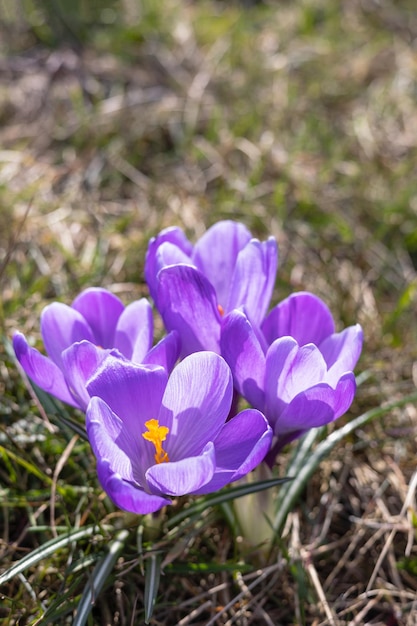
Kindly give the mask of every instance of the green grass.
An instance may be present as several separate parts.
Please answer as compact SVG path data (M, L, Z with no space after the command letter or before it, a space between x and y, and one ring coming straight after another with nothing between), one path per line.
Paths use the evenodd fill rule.
M413 44L417 31L412 3L310 1L244 3L116 0L107 3L19 2L2 1L0 52L0 269L2 339L0 343L0 545L1 617L5 624L140 624L146 619L155 624L312 624L385 623L412 624L416 590L415 503L414 494L416 406L413 365L417 359L416 286L417 233L416 132L416 65ZM167 225L180 225L193 240L215 221L226 218L240 219L261 239L272 233L279 241L280 261L274 303L296 290L309 289L328 302L339 328L358 322L364 327L365 345L357 371L363 377L350 413L309 442L308 455L294 443L279 457L275 473L282 478L303 459L300 479L253 496L281 503L280 532L267 547L242 533L238 516L247 499L211 504L184 498L155 517L138 517L117 511L98 486L93 456L82 434L82 415L38 397L26 388L10 352L10 337L19 328L40 348L39 314L54 299L70 303L80 290L93 284L108 287L127 303L148 293L142 271L148 238ZM80 426L75 440L71 420Z

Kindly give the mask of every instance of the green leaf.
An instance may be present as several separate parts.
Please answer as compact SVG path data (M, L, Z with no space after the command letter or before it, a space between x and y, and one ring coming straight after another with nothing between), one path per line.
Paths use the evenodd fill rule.
M25 570L35 565L42 560L50 556L59 550L66 547L70 544L95 534L102 534L103 528L96 525L91 525L59 536L48 541L21 559L0 576L0 585L5 583Z
M96 565L91 576L89 583L85 588L77 609L76 615L73 622L73 626L83 626L86 622L96 599L100 593L114 565L124 546L129 533L125 528L117 534L115 539L108 545L108 552Z
M190 506L168 520L167 527L172 528L187 518L194 516L198 516L209 507L212 507L249 494L258 492L273 487L291 480L292 479L283 477L265 480L254 483L249 483L230 488L219 493L212 494L199 499Z
M148 624L152 616L159 587L161 568L161 557L159 553L151 553L145 562L145 580L144 599L145 623Z
M49 626L52 624L64 623L59 620L71 612L76 608L77 601L79 594L77 594L80 586L80 580L78 575L65 590L66 591L61 590L42 617L39 622L35 622L36 626ZM90 557L85 560L85 567L86 567L96 560L96 557Z

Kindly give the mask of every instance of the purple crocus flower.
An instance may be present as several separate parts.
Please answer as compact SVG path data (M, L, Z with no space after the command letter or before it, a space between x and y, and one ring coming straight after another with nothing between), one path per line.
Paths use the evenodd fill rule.
M170 503L172 497L188 494L202 494L214 491L244 476L262 461L271 444L272 431L262 413L251 408L238 414L230 421L226 421L232 401L233 385L230 369L219 355L207 351L190 355L176 366L169 377L163 368L138 365L109 356L87 384L88 392L92 397L86 412L87 433L97 461L98 476L103 488L117 506L124 510L141 514L151 513Z
M351 404L356 390L355 378L353 371L362 350L363 335L361 327L356 324L336 334L332 316L326 305L313 294L303 292L292 295L273 309L263 323L261 330L255 327L241 309L233 311L224 317L221 341L222 354L231 368L237 390L249 402L265 414L278 439L274 452L312 427L321 426L335 420L347 411Z
M219 353L220 328L223 314L243 305L248 316L255 325L261 325L268 308L275 281L278 254L276 241L272 237L264 242L254 239L248 229L241 223L227 220L218 222L207 231L193 247L180 228L168 228L150 241L146 257L145 275L151 294L168 330L177 330L181 337L182 355L205 349Z
M19 332L14 333L13 344L16 356L26 374L41 388L65 402L78 408L85 409L90 399L85 387L85 383L95 370L110 353L136 362L161 365L170 371L178 358L179 350L179 338L175 333L171 333L164 338L153 348L153 320L151 304L144 298L125 306L115 295L104 289L98 288L90 288L80 293L70 306L56 302L49 305L42 311L40 324L43 341L48 357L29 345L24 335Z

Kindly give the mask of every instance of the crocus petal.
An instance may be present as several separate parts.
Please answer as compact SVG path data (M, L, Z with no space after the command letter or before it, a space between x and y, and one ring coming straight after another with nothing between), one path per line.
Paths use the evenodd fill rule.
M334 322L330 311L323 301L313 294L306 292L299 292L291 295L271 310L262 325L262 330L269 345L278 337L292 336L300 346L309 343L320 345L323 340L335 331Z
M216 437L226 420L231 406L233 388L231 372L225 361L217 354L210 352L198 352L187 357L175 367L169 379L163 399L159 419L160 424L166 426L170 429L165 448L168 453L170 460L175 461L191 456L198 456L205 445Z
M225 316L222 324L220 346L222 355L231 368L235 386L241 395L245 397L252 406L261 410L264 408L264 400L265 356L254 330L244 312L240 310L234 310Z
M298 351L298 345L295 339L291 337L283 337L272 344L267 354L267 361L268 367L265 365L265 378L264 382L265 398L265 414L268 418L270 424L274 426L275 422L285 408L287 403L279 394L279 390L280 378L286 376Z
M175 331L171 331L156 344L147 354L143 361L144 364L148 364L161 365L169 373L170 373L179 357L181 346L179 334Z
M202 487L197 493L202 494L218 490L230 482L237 480L245 475L257 466L264 458L270 448L273 434L264 415L255 409L246 409L225 424L214 442L216 455L216 470L212 480Z
M281 415L288 403L299 393L323 381L327 370L325 362L318 348L312 344L299 347L296 341L291 337L284 337L274 341L267 352L266 361L265 388L266 400L265 414L273 427L277 420L281 419Z
M152 308L149 302L143 298L128 305L121 314L118 320L115 334L114 345L124 356L136 363L141 363L149 350L151 349L153 340L153 319Z
M95 342L100 346L104 348L109 348L114 347L114 333L118 320L124 309L123 303L113 293L101 288L89 288L79 294L72 304L72 308L79 312L89 324L94 334Z
M195 267L189 256L184 253L179 247L169 242L163 242L158 248L155 255L154 265L155 277L153 281L149 285L151 294L154 300L156 306L159 310L159 293L158 289L159 281L159 272L166 267L180 265L188 265L192 267Z
M321 426L335 420L348 410L353 400L356 388L354 376L351 372L342 377L335 390L324 382L319 384L298 394L288 405L277 420L275 424L275 434L279 436L288 432L308 429Z
M334 391L329 385L322 383L298 394L288 405L275 422L275 434L279 436L288 432L295 431L303 431L315 427L321 426L332 421L334 417L332 402Z
M62 303L54 302L46 307L42 312L40 322L41 333L46 350L51 359L60 367L62 367L62 360L61 356L63 351L75 342L85 340L95 343L96 339L91 328L86 320L80 312Z
M62 360L63 368L68 386L73 394L79 401L80 406L85 410L90 399L90 395L87 391L86 386L87 382L112 351L102 349L87 341L83 341L74 344L62 352Z
M238 255L228 300L227 305L228 311L243 305L249 318L254 325L260 326L264 318L270 302L275 282L278 258L278 252L276 240L272 237L263 243L253 238Z
M78 408L83 408L72 395L62 372L56 364L33 347L30 347L22 333L16 332L13 337L13 345L16 356L20 364L27 375L32 381L42 389L66 403Z
M161 231L158 236L153 238L149 242L145 262L145 277L151 296L156 303L157 299L157 276L161 268L166 265L163 255L157 255L160 246L165 242L172 244L178 248L186 257L190 257L193 249L192 244L190 243L181 229L177 227L171 227Z
M239 253L251 239L251 233L243 224L229 220L225 220L217 223L207 230L195 245L192 258L197 267L208 279L214 287L217 295L217 303L226 309L233 274L237 258Z
M87 390L90 396L100 396L123 421L126 427L133 437L138 439L146 445L141 435L146 429L144 425L146 421L157 418L162 398L167 382L167 374L162 367L150 366L143 366L109 356L87 384Z
M112 471L107 460L100 460L97 464L97 469L98 477L103 488L116 506L123 510L133 513L145 515L159 510L164 506L171 504L171 500L157 495L153 495L146 492L140 487L126 481L119 475Z
M153 493L160 494L175 495L179 496L193 492L199 489L211 479L214 473L216 465L216 457L213 442L208 442L200 455L187 457L175 462L160 463L150 467L146 473L147 482Z
M175 330L180 334L182 348L181 352L182 356L201 350L211 350L219 353L220 323L220 315L218 311L216 295L212 286L204 275L193 267L185 265L177 265L162 269L159 274L159 282L157 299L159 311L166 327L170 331Z
M314 344L309 344L299 347L293 338L285 337L275 341L268 350L266 358L266 386L270 395L275 380L277 396L287 403L300 392L324 380L327 370L326 364L320 351Z
M327 364L329 370L325 380L331 384L336 382L343 373L353 370L359 358L362 349L363 339L363 331L359 324L349 327L339 333L334 334L325 339L320 346L320 350Z
M138 450L134 438L130 436L122 421L101 398L93 397L88 405L86 412L86 427L90 444L97 459L102 460L106 459L112 472L119 474L123 479L135 482L135 474L132 464L132 460L138 455Z
M335 389L333 405L334 413L334 419L337 419L345 413L350 407L353 401L356 391L356 380L353 372L348 372L342 375Z
M180 247L168 241L166 241L160 244L156 252L155 259L155 275L157 276L160 270L169 265L186 264L195 267L195 265L192 261L190 256L183 251Z

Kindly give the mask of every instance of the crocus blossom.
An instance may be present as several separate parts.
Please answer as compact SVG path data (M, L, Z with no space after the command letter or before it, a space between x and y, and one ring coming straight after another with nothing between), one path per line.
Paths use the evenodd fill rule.
M219 353L220 328L223 314L243 305L249 318L256 326L261 324L268 308L275 281L278 254L276 240L272 237L264 242L254 239L248 229L241 223L227 220L218 222L207 231L193 247L180 228L168 228L150 241L146 257L145 275L151 294L168 330L177 330L181 336L182 356L200 350L211 350Z
M220 355L207 351L190 355L176 366L169 377L165 369L155 366L143 366L109 356L86 385L92 399L87 407L86 418L87 433L97 460L97 471L102 487L119 508L135 513L144 514L153 512L171 503L171 497L212 492L245 475L260 463L269 449L272 438L272 431L262 413L254 409L248 409L239 413L230 421L226 421L232 401L233 385L230 370Z
M361 352L363 339L362 328L357 324L338 333L334 332L334 324L330 311L320 299L309 293L296 293L273 309L262 325L262 330L255 328L243 310L232 311L225 317L222 328L221 345L222 354L231 367L236 388L252 405L263 412L271 425L278 440L275 450L312 428L331 422L345 413L351 405L356 389L355 377L353 371Z
M65 402L78 408L85 409L90 399L85 387L85 383L95 370L109 354L141 363L164 365L170 372L179 355L179 336L175 333L171 333L165 337L153 348L153 319L151 306L147 300L143 298L132 303L125 307L120 299L107 290L99 288L89 288L77 296L70 306L63 303L55 302L49 305L42 311L40 323L42 338L48 357L31 347L22 333L16 332L13 338L13 344L16 356L26 374L41 388Z

